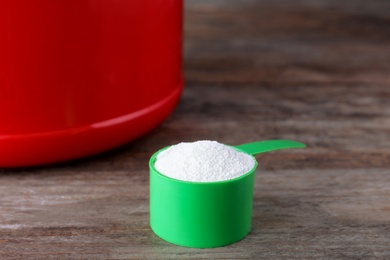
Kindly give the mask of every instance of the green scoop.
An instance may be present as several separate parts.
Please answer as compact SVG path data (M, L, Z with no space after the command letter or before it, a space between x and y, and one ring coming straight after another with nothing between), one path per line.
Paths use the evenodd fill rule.
M255 165L249 172L234 179L215 182L191 182L172 179L158 172L154 166L158 153L167 148L165 148L155 153L149 161L150 173L150 225L155 234L167 241L177 245L198 248L208 248L224 246L242 240L251 230L252 208L255 174L257 163L253 155L281 149L306 147L303 143L286 140L271 140L245 144L232 147L252 156L255 161Z
M267 152L284 149L295 148L302 148L306 147L306 145L302 143L296 141L286 140L268 140L266 141L262 141L243 144L236 146L235 147L242 151L247 153L251 155L256 155L262 153Z

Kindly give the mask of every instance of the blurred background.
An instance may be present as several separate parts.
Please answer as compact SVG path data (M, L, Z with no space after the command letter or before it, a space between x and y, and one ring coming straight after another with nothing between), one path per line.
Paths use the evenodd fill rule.
M385 0L366 1L352 0L343 1L331 0L318 0L314 1L298 0L263 1L249 0L239 1L186 1L184 51L184 69L186 80L186 89L176 116L185 113L180 119L185 123L197 125L197 138L213 138L226 143L244 142L252 138L266 139L277 138L289 138L308 142L312 166L318 167L331 152L333 159L325 165L383 165L377 158L386 156L389 143L379 138L389 129L389 112L383 106L389 102L390 67L390 2ZM357 150L366 154L358 160L352 160Z
M276 1L266 0L245 0L239 1L217 0L201 1L186 1L185 26L185 70L188 84L204 83L245 84L279 85L314 84L340 84L363 83L382 84L389 81L387 73L390 61L389 43L390 39L389 17L390 3L385 0L364 1L356 0L339 1L335 0L280 0Z

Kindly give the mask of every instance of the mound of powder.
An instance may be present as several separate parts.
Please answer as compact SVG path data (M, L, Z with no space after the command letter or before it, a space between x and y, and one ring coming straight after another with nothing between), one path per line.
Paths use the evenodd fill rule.
M205 140L191 143L181 143L174 145L158 154L155 164L155 168L161 173L169 177L180 180L195 182L212 182L232 179L240 176L248 172L254 167L255 163L254 159L249 155L238 151L230 147L215 141L210 141Z

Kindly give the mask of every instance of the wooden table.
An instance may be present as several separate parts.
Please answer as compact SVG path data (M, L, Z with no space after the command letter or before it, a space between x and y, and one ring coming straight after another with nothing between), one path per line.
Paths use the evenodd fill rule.
M0 170L0 259L295 259L390 259L390 2L386 0L328 0L263 1L253 0L198 0L186 2L185 59L186 87L180 104L172 116L160 127L146 136L117 150L94 157L60 165L21 170ZM232 145L258 140L277 138L298 140L307 143L308 149L280 151L257 156L259 163L255 187L252 231L245 239L229 246L213 249L195 249L179 247L168 243L155 236L149 226L148 181L148 160L152 153L162 147L183 141L209 139Z

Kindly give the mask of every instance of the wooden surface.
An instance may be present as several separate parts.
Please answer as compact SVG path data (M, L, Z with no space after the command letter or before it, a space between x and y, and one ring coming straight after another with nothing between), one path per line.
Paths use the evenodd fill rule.
M160 127L145 137L114 151L91 158L55 166L32 169L0 171L0 259L295 259L390 259L390 2L386 0L328 0L263 1L253 0L198 0L186 1L185 52L185 69L187 84L180 104L172 116ZM293 139L307 143L308 149L281 151L257 156L259 163L256 179L252 231L244 240L229 246L213 249L194 249L175 246L163 241L154 235L149 227L148 180L148 160L152 153L162 147L183 141L210 139L231 145L273 138Z

